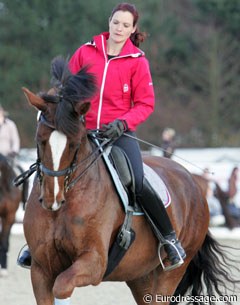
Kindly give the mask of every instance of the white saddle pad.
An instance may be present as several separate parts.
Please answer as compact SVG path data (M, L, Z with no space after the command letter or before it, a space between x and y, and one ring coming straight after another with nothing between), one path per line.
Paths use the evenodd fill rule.
M160 177L152 168L145 164L144 165L144 174L145 178L149 181L150 185L151 185L162 200L163 203L166 209L171 203L171 197L169 192L164 182Z
M163 181L152 168L145 164L143 164L144 171L144 175L156 192L161 199L166 209L171 203L171 197L164 182ZM111 174L111 176L116 187L116 189L120 197L124 207L126 213L129 204L128 197L120 180L117 173L109 159L108 156L109 153L111 148L110 148L105 152L103 153L103 157L108 168ZM134 215L141 215L144 213L140 212L135 212Z

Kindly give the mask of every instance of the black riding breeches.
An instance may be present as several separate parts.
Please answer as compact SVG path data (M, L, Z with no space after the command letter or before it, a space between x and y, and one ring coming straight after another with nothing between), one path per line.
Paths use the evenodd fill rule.
M129 159L132 166L133 171L135 179L136 194L140 194L142 190L143 186L143 163L140 149L138 141L132 138L122 135L120 138L115 141L113 145L115 145L119 147L125 152ZM126 133L134 137L136 137L136 133L128 131Z

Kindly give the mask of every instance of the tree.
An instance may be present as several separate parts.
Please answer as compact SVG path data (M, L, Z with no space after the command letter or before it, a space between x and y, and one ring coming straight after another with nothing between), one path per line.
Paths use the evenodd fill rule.
M20 87L25 86L36 92L48 89L50 84L50 61L57 55L69 56L81 44L91 39L96 27L103 29L107 29L106 21L107 17L103 18L99 13L101 2L99 1L90 6L87 1L69 1L59 0L54 2L50 2L46 0L7 0L0 3L0 41L1 45L0 54L1 75L0 82L0 92L3 103L6 109L11 109L11 115L18 124L20 130L22 146L33 145L35 125L35 115L34 110L29 109ZM27 110L30 116L25 116Z
M167 126L173 127L177 132L179 146L202 146L239 145L240 127L238 112L239 94L239 17L240 2L236 0L183 0L179 1L171 0L151 0L147 1L135 0L136 5L140 13L140 29L148 33L148 38L141 47L146 52L152 72L156 95L156 103L155 112L144 125L139 128L138 135L156 144L160 144L162 130ZM20 88L24 86L35 92L47 90L50 84L50 62L58 54L65 56L71 55L78 46L90 40L92 36L102 31L108 30L108 19L112 8L118 3L114 0L107 0L103 2L99 0L78 1L72 0L59 0L52 2L45 0L0 0L0 63L1 67L0 82L1 103L9 111L19 128L23 146L34 146L35 116L35 111L28 106Z

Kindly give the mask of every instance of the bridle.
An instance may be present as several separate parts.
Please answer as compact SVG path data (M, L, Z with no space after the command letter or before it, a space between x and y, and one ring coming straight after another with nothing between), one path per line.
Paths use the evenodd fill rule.
M100 159L110 141L109 139L105 139L98 137L98 131L94 131L88 134L96 145L96 148L85 158L78 162L78 154L80 147L81 142L78 144L72 160L67 168L60 170L54 170L50 169L43 164L40 157L39 152L39 148L37 144L37 161L31 165L29 169L22 174L15 178L13 182L15 186L19 186L21 184L27 179L36 171L38 179L41 185L43 180L43 176L45 175L53 177L60 177L64 176L64 189L65 193L69 191L84 175L95 163L96 161ZM39 122L45 125L54 130L56 130L56 126L47 120L42 112L39 118ZM89 161L93 156L95 156L84 169L80 172L78 176L73 179L71 179L73 173L81 166L85 163ZM79 120L84 123L84 117L82 115Z
M59 177L64 176L64 191L66 192L73 186L72 182L71 184L69 183L71 176L76 170L78 168L79 164L77 164L77 157L80 146L80 144L79 144L76 149L73 159L68 167L62 170L53 170L48 168L42 163L40 158L39 157L39 152L38 155L39 165L37 169L37 175L40 182L40 184L42 184L43 176L43 174L48 176L55 177ZM39 149L36 150L39 151Z

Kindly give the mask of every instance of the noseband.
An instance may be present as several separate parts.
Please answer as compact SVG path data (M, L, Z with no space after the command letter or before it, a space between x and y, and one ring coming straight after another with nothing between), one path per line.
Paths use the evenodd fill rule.
M70 178L72 174L77 168L78 167L77 162L77 157L80 146L80 144L79 144L76 150L72 161L68 167L62 170L55 171L48 168L43 164L41 162L40 158L38 158L39 162L39 166L37 170L37 175L39 179L40 183L42 183L43 174L53 177L59 177L64 176L64 189L66 193L73 185L71 184L72 185L69 184Z

